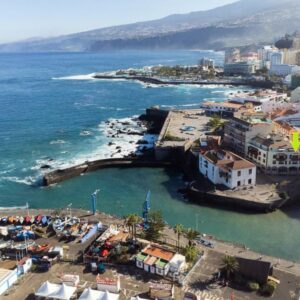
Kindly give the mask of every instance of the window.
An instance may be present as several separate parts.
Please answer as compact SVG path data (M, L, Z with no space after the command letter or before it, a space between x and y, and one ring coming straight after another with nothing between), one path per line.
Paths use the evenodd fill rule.
M238 171L237 175L240 177L241 175L241 171Z
M248 184L252 184L252 179L248 179Z
M237 181L237 186L240 186L241 184L241 182L239 181Z
M252 169L249 169L249 175L253 174L252 173Z

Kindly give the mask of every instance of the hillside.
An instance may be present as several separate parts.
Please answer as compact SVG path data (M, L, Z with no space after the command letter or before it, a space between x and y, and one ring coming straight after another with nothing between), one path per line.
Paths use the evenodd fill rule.
M172 15L162 19L100 29L52 38L38 39L24 41L2 45L0 45L0 51L11 52L19 51L32 52L55 51L98 51L106 49L195 49L221 49L228 46L240 46L262 42L272 42L277 38L300 27L300 0L242 0L237 2L210 10L178 15Z

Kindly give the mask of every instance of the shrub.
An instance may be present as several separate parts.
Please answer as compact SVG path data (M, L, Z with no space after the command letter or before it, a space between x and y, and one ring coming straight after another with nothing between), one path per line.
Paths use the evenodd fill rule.
M261 293L266 296L272 296L274 292L276 289L277 285L276 283L272 281L268 281L267 283L263 285L261 289Z
M248 290L255 291L259 290L259 284L257 282L253 281L248 281L247 283L247 287L250 289Z
M182 138L174 136L169 133L167 133L164 138L165 141L174 141L174 142L176 141L181 142L186 141Z

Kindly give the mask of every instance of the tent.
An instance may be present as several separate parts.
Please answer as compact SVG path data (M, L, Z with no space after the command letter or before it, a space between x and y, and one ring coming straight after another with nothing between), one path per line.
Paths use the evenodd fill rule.
M119 295L117 294L111 293L107 291L105 291L103 296L102 296L101 300L117 300L119 299Z
M93 290L90 288L88 288L84 290L79 299L80 300L117 300L119 299L119 295L117 294L111 293L107 291L103 292L104 291Z
M59 289L52 293L47 296L47 298L54 299L65 300L69 300L74 294L77 288L75 287L69 286L63 283L64 284L60 285Z
M141 298L137 295L132 297L131 296L131 300L146 300L148 299L142 298Z
M42 285L35 294L36 297L45 297L45 298L52 293L56 292L60 287L60 285L58 284L53 284L47 281L42 284Z
M84 290L79 299L80 300L100 300L104 294L104 292L96 290L90 289L92 288L88 288Z

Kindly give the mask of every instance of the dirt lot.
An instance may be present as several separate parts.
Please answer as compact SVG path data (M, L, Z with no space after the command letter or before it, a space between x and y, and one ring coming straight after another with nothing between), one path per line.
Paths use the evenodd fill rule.
M216 284L209 284L207 281L212 278L214 273L218 272L220 267L222 264L222 254L212 251L207 251L204 257L198 266L194 270L185 286L183 288L184 291L189 291L195 293L200 299L215 300L229 300L233 292L236 300L251 300L268 299L254 292L250 292L242 290L235 286L234 289L229 286L224 287L224 286ZM273 275L281 281L271 299L278 300L290 300L288 299L298 300L300 295L300 277L274 269Z
M84 265L78 265L67 263L61 263L54 265L47 273L29 273L22 277L13 288L9 289L7 294L0 296L0 300L8 300L12 299L17 300L29 300L34 299L34 292L40 287L43 282L47 280L53 283L61 283L59 276L63 274L76 274L80 276L80 282L78 290L78 296L82 293L83 289L87 287L96 288L96 276L87 270ZM168 283L168 281L163 281L161 277L157 276L153 276L138 269L134 266L122 266L118 268L108 268L103 276L110 278L116 278L119 274L120 278L122 292L119 300L131 299L130 298L135 295L147 294L149 290L149 281L153 280ZM174 299L182 299L178 287L176 290L177 297Z

